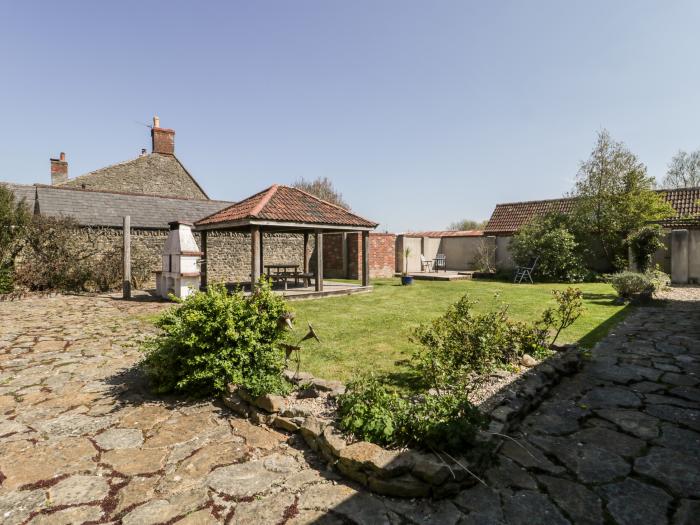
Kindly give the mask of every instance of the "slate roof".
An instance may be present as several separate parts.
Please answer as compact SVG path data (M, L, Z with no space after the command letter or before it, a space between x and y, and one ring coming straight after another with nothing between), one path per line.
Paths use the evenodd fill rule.
M483 231L479 230L463 230L461 231L449 230L443 231L434 231L412 232L406 232L402 235L406 237L426 237L433 238L456 237L478 237L483 236Z
M192 222L234 204L229 201L198 200L173 197L162 197L131 193L103 192L53 186L37 185L33 186L6 184L17 196L26 198L29 205L37 212L51 216L66 216L74 218L80 225L93 226L122 227L123 215L130 215L132 228L161 229L168 229L168 223L176 220L181 221Z
M345 226L363 228L375 228L378 224L361 217L341 207L323 200L296 188L282 185L274 185L237 203L196 222L196 226L202 226L249 220L270 221L284 223L301 223L321 225Z
M484 231L485 235L510 234L515 232L534 218L552 213L568 214L572 211L576 198L555 199L497 204ZM658 222L666 227L672 227L690 222L695 223L697 219L688 220L690 218L700 218L700 187L665 190L658 190L678 213L674 216Z

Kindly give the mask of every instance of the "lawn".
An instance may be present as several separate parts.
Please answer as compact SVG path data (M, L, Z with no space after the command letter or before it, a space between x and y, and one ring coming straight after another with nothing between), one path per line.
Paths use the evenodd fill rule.
M322 342L304 342L302 352L302 368L318 377L347 381L356 372L394 373L398 382L405 368L400 362L410 356L415 347L409 340L410 333L419 323L428 321L441 314L462 295L467 293L478 302L477 309L486 311L502 302L510 304L509 313L514 319L529 320L536 319L546 307L555 304L550 290L567 288L562 284L516 285L504 282L484 281L464 281L442 282L416 281L412 286L402 287L398 279L373 280L374 289L372 293L289 303L297 316L295 323L297 335L303 335L308 322L312 323ZM575 285L583 290L586 310L576 323L561 334L559 342L579 342L589 348L626 315L625 307L614 303L615 293L607 283L584 283Z

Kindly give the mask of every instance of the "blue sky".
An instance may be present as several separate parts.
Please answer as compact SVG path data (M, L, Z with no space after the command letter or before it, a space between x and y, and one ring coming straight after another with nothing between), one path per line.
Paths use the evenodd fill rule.
M144 126L157 113L163 126L176 129L176 154L214 198L238 200L271 184L329 176L355 210L392 231L440 229L461 218L486 219L497 202L556 197L570 190L580 161L586 158L601 127L628 145L660 180L675 151L700 148L700 1L483 2L394 0L225 2L12 2L1 0L0 11L0 155L3 159L0 180L29 183L49 181L48 157L66 151L72 176L137 156L142 147L150 147L149 130Z

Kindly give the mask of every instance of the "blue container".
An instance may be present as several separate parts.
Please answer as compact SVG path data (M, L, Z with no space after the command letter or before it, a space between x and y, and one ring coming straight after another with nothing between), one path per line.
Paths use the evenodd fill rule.
M413 277L408 275L405 275L401 277L401 281L402 285L412 285L413 283Z

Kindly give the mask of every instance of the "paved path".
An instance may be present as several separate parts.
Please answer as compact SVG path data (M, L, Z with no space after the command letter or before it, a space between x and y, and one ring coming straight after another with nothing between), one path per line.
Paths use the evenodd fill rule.
M700 490L700 302L674 302L664 308L641 308L594 350L584 371L562 383L521 428L523 448L508 442L501 450L501 464L487 473L488 487L479 486L438 502L394 500L375 496L335 476L296 437L265 430L232 416L216 402L186 403L152 398L132 368L140 356L134 343L152 331L145 317L165 307L158 303L125 303L106 297L57 297L0 304L0 523L175 523L186 524L231 523L432 523L441 524L514 523L698 523Z

